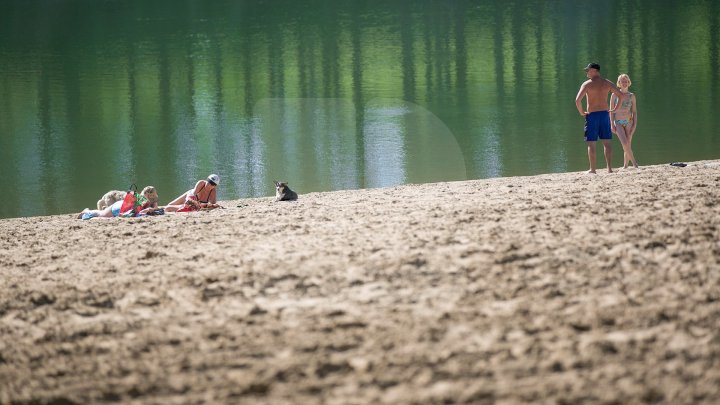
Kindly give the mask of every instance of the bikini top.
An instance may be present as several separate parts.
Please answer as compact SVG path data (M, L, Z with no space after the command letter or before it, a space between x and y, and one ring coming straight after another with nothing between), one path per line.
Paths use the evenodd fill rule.
M624 108L628 108L628 111L632 105L632 101L633 93L628 93L628 97L623 100L621 104L621 107Z
M208 203L209 201L210 195L216 190L211 190L211 191L208 195L206 200L205 201L201 201L199 198L199 193L204 189L207 184L207 182L205 181L203 181L203 186L195 195L196 199L201 203Z

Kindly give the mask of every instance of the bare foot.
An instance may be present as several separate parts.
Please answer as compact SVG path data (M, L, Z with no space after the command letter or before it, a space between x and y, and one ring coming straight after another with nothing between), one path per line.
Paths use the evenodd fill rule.
M83 211L78 214L77 219L81 219L84 213L88 212L89 210L89 208L85 208Z
M589 169L591 170L589 170L585 173L590 174L597 174L595 170Z
M613 173L612 168L608 168L607 171L608 169L608 173Z

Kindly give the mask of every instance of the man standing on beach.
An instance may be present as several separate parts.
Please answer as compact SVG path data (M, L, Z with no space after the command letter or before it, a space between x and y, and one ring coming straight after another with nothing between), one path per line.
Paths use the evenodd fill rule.
M596 63L591 63L584 69L589 79L582 84L576 98L576 106L581 116L585 117L585 140L588 146L588 154L590 166L588 173L596 174L596 142L598 138L602 140L604 148L604 154L608 172L612 174L612 153L611 142L612 136L610 119L608 109L608 93L612 92L622 100L623 95L618 87L611 82L601 77L600 72L600 65ZM582 110L582 98L586 96L587 111Z

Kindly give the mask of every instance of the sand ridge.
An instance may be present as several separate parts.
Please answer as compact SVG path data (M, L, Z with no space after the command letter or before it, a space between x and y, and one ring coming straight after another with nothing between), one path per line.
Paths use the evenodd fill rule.
M79 221L71 215L0 220L0 402L80 403L117 401L143 403L523 403L717 403L720 398L720 161L707 161L680 168L663 165L594 176L571 173L307 194L294 203L272 203L270 198L222 202L228 209L148 218Z

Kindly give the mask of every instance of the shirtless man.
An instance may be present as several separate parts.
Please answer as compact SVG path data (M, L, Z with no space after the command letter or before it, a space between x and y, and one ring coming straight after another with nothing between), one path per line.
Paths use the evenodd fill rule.
M588 148L588 155L590 166L588 173L596 174L596 142L598 138L602 140L604 148L604 154L608 172L612 174L612 152L611 143L612 135L610 119L608 109L608 93L611 92L620 98L624 97L622 91L611 82L601 77L600 72L600 65L596 63L591 63L584 69L589 79L582 84L576 98L576 106L581 116L585 117L585 138ZM582 100L586 96L587 112L582 107Z

